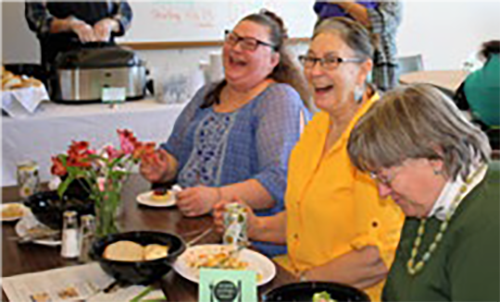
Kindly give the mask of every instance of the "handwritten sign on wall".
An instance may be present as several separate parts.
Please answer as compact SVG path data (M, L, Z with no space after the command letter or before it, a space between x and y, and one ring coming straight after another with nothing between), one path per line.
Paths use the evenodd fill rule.
M130 1L134 16L130 29L124 38L120 39L121 42L167 42L190 41L219 41L223 39L224 30L233 28L241 18L251 13L257 12L264 7L277 13L285 20L291 37L308 37L316 19L312 7L315 0L285 2L277 0L237 1L209 1L199 0L197 1L162 1L140 2Z

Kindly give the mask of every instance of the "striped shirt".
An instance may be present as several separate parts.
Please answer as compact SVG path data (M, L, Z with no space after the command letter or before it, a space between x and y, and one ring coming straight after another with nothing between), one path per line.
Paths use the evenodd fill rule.
M397 85L397 58L396 35L402 16L402 3L398 1L381 1L374 9L368 8L367 10L370 21L372 33L378 35L378 44L376 48L374 60L373 81L376 86L383 90L391 89Z

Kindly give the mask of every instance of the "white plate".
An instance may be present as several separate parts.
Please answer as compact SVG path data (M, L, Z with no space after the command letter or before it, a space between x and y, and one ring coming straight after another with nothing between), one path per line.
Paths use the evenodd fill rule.
M1 204L0 207L0 213L3 213L3 211L9 207L19 207L20 211L21 210L18 215L7 217L3 217L3 215L4 214L0 215L0 221L14 221L19 219L23 217L25 214L27 210L27 208L21 203L15 202L13 203L9 203Z
M183 254L178 257L173 266L174 270L183 277L193 282L198 283L199 281L199 269L193 267L189 265L188 260L202 253L206 254L219 252L223 249L229 247L218 244L208 244L206 245L198 245L188 248ZM255 251L246 248L239 251L238 259L248 262L248 269L253 270L261 274L262 279L256 283L259 286L266 284L274 278L276 274L276 268L274 263L267 257Z
M43 226L33 215L29 209L26 212L25 216L16 224L15 229L16 234L20 237L22 237L26 236L29 229L35 227ZM58 246L61 244L61 240L52 239L49 239L45 240L34 240L33 243L49 246Z
M153 207L170 207L175 205L176 204L176 200L174 196L171 191L169 191L172 197L172 198L169 199L164 201L160 201L152 199L153 191L149 191L138 195L137 198L137 202L141 204Z

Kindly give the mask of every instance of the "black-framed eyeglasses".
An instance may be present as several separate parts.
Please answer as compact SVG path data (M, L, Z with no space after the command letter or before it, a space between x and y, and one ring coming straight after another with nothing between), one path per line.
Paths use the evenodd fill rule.
M251 51L255 51L258 47L260 45L266 46L271 48L274 50L276 50L274 45L271 44L263 41L261 41L255 38L247 37L242 37L238 35L232 31L226 30L225 33L225 43L233 47L240 43L241 48L245 50Z
M321 67L327 70L331 70L335 69L342 63L349 62L356 63L360 63L364 61L363 59L359 58L343 58L335 56L329 56L322 58L313 57L308 55L300 55L298 58L302 65L307 69L312 69L318 61Z

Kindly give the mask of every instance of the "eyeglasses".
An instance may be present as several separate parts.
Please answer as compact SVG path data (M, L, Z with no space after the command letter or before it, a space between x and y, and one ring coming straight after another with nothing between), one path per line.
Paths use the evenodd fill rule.
M335 69L342 63L351 62L356 63L360 63L364 61L359 58L344 58L333 56L328 56L324 58L318 58L310 56L304 55L299 56L299 60L303 66L307 69L312 69L318 61L321 67L327 70L331 70Z
M260 45L267 46L275 50L275 46L269 43L261 41L257 39L249 37L242 37L238 35L232 31L226 30L225 33L225 43L233 47L237 45L241 41L240 45L242 49L249 51L255 51L258 47Z
M397 168L392 174L393 175L385 176L381 176L379 172L370 172L370 177L377 182L389 188L392 188L392 183L401 170L401 168Z

